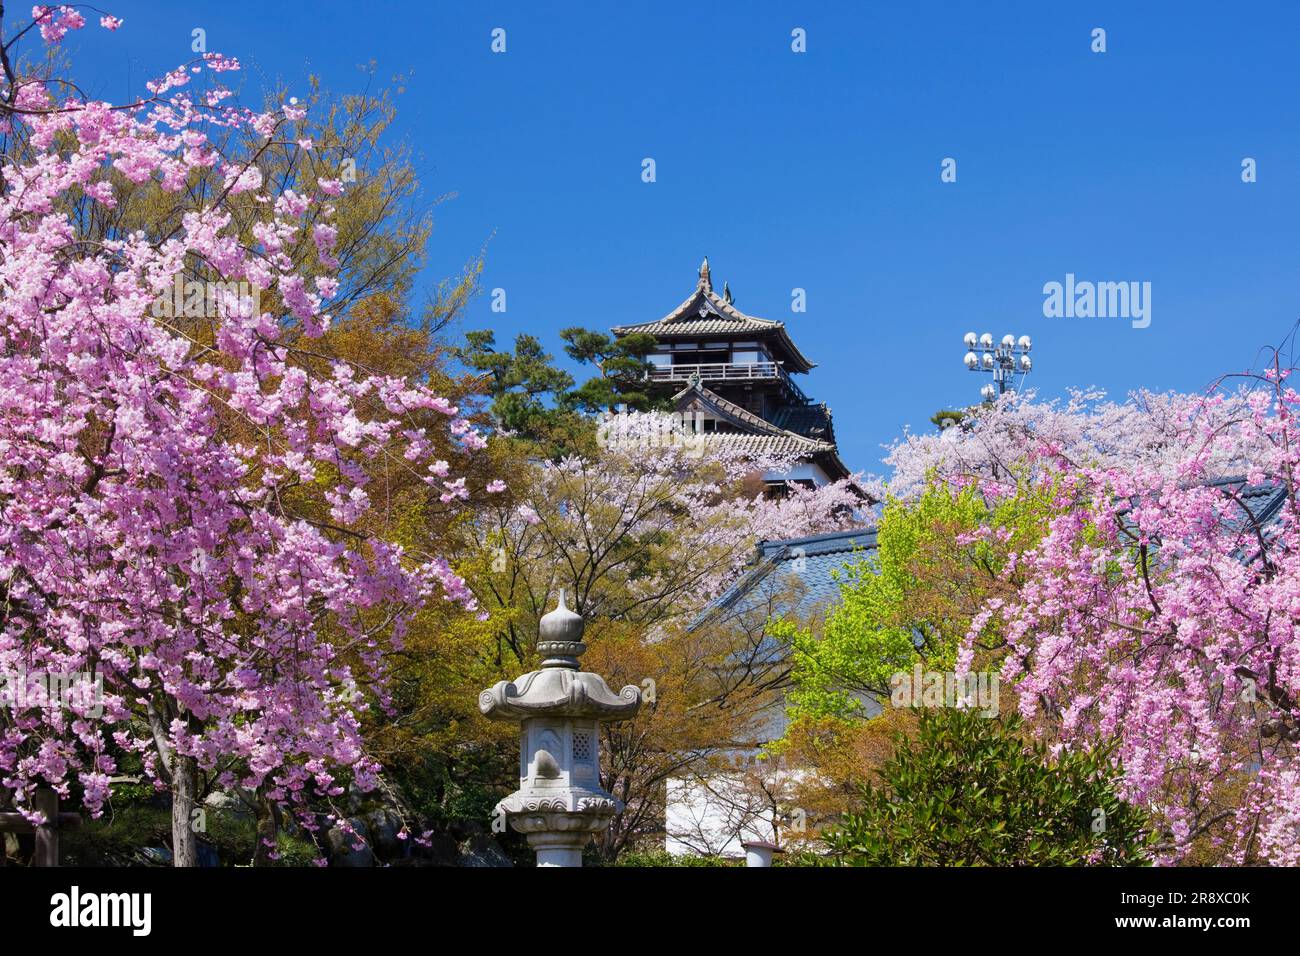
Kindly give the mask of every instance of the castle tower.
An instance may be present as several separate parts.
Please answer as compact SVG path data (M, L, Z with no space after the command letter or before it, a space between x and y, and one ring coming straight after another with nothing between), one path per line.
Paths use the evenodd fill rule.
M819 485L845 477L850 473L837 454L830 408L809 399L794 379L815 367L796 346L782 322L746 315L734 306L731 291L725 284L722 296L714 291L707 257L701 265L695 290L682 304L658 321L612 328L616 337L637 333L653 335L659 344L649 357L651 390L671 397L675 412L692 415L711 442L730 443L756 453L798 454L800 465L790 473L766 476L771 482L790 481Z

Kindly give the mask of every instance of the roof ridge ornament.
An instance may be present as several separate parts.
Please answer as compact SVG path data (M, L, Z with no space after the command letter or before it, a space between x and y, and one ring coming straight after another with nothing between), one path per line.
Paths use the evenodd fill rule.
M699 287L707 291L712 291L710 267L708 261L707 256L705 256L699 270Z

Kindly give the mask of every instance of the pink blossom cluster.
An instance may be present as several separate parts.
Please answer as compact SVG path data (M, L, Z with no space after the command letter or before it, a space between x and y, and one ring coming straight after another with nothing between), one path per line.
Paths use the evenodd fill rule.
M304 266L288 257L285 243L303 230L309 208L330 203L338 190L298 193L265 181L256 163L218 147L232 129L265 138L282 135L303 113L295 107L259 114L227 104L228 90L213 85L197 100L184 90L197 68L219 75L235 68L233 60L211 53L196 67L182 67L153 85L154 99L130 109L57 96L35 81L16 90L13 122L27 124L33 156L4 166L0 208L0 580L4 593L0 640L0 671L92 672L104 680L103 717L73 708L29 708L0 715L0 784L26 797L43 780L65 793L77 781L91 811L103 806L120 752L137 752L154 778L165 780L170 754L193 756L225 786L269 786L272 799L289 802L372 782L376 765L365 753L358 724L366 699L352 689L362 682L382 696L386 659L415 610L436 596L473 608L474 597L444 559L415 557L366 529L374 506L368 485L379 464L421 475L435 498L459 500L464 481L435 466L435 432L446 429L444 447L478 448L483 442L450 404L417 382L360 373L340 362L325 376L310 373L297 344L327 328L335 230L325 223L311 233L319 261ZM86 242L69 214L82 196L111 209L115 201L114 175L174 192L210 170L226 187L155 230ZM196 339L193 325L157 316L151 305L202 263L205 277L249 283L286 312L235 310L213 319L211 342ZM37 8L33 14L46 41L55 42L84 21L71 7ZM242 190L255 194L260 217L248 245L224 200ZM325 483L328 514L299 513L286 501L290 488Z
M890 447L884 462L892 468L887 491L896 497L907 498L923 489L932 475L1005 477L1011 468L1048 460L1064 461L1077 466L1143 466L1168 475L1178 468L1174 450L1187 444L1206 427L1223 429L1223 434L1203 465L1210 475L1238 474L1250 459L1264 452L1259 436L1245 431L1238 422L1249 407L1246 392L1225 390L1219 402L1207 405L1202 396L1137 390L1123 402L1108 400L1103 392L1093 389L1075 389L1063 400L1040 401L1033 390L1009 393L994 404L968 409L962 423L942 430L906 435Z
M1275 374L1259 390L1170 400L1167 407L1178 407L1176 441L1155 442L1163 428L1111 435L1116 454L1081 454L1083 443L1035 442L1020 452L1036 481L1056 497L1047 532L1037 545L1014 556L1004 571L1011 596L989 601L968 634L961 661L969 668L975 642L1000 637L1008 648L1002 678L1016 688L1020 711L1063 748L1084 748L1115 739L1123 773L1123 796L1152 810L1162 830L1161 859L1178 860L1199 837L1219 844L1233 861L1262 860L1285 867L1300 864L1300 545L1300 426L1300 396ZM1105 417L1119 431L1145 414L1112 408ZM978 480L990 494L1005 493L1003 482L988 473ZM1258 503L1280 495L1280 511L1264 515ZM1055 431L1083 434L1094 424L1084 421Z

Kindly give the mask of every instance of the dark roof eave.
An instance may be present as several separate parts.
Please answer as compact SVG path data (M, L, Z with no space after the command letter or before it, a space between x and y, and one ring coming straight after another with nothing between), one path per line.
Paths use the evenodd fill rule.
M840 458L837 451L818 452L813 458L832 481L840 480L849 477L851 473Z
M798 348L790 337L783 323L779 328L779 337L793 360L797 363L798 367L785 369L788 371L801 372L807 372L816 367L817 364L808 359Z

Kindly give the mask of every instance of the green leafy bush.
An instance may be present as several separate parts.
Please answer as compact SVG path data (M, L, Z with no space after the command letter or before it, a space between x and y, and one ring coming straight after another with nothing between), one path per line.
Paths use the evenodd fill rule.
M620 867L722 867L743 865L743 861L714 856L705 856L687 855L675 856L662 849L628 850L619 856L616 865Z
M824 835L829 855L806 854L804 863L859 866L920 865L951 866L1146 865L1150 841L1146 812L1123 802L1114 794L1120 771L1112 759L1113 748L1105 747L1086 752L1063 752L1053 760L1042 742L1028 742L1020 736L1020 718L988 719L968 710L940 709L923 713L915 741L899 736L894 755L881 770L882 785L864 787L860 809L845 815L840 827Z

